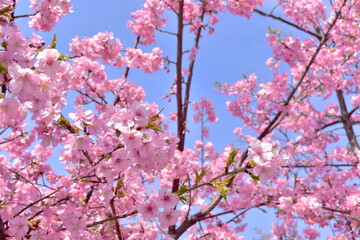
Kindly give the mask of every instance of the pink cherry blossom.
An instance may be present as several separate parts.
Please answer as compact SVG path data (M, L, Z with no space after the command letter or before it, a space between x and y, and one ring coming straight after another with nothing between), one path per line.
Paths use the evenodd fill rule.
M169 193L167 189L163 188L162 187L159 191L159 193L158 197L154 200L157 205L157 206L162 207L165 209L172 209L179 203L179 199L178 195L171 193Z
M265 142L261 142L260 140L256 139L252 141L251 141L249 145L249 156L252 157L256 164L264 164L272 159L274 155L273 152L273 148L271 143Z
M17 239L21 239L25 236L28 231L29 227L28 226L28 219L25 217L15 217L17 218L10 219L9 222L9 230L8 230L10 235L15 237Z
M92 123L93 112L90 110L84 111L83 106L84 105L78 105L76 109L76 114L74 113L69 113L69 117L74 121L75 126L79 128L79 129L83 129L88 125Z
M141 213L144 219L145 220L149 220L154 217L157 217L159 213L158 207L153 200L151 200L145 203L139 204L138 209L139 213Z
M177 210L169 209L165 209L164 211L160 213L159 218L159 220L161 224L160 226L163 228L166 228L171 225L176 224L180 216L180 212Z
M38 83L39 82L38 77L34 72L34 71L28 68L22 68L17 64L13 64L8 68L10 76L12 77L12 81L10 81L10 88L13 94L16 95L23 91L29 95L32 95L33 91L32 91Z
M40 229L33 231L30 233L31 235L30 239L33 240L40 240L47 239L47 231L44 229Z

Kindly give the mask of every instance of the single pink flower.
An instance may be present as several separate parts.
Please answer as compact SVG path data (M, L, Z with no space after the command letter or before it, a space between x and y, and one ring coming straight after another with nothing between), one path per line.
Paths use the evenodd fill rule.
M155 201L157 205L164 208L165 209L172 209L176 205L179 203L179 196L173 193L168 192L167 189L163 188L161 188L158 196L155 200Z
M9 221L9 225L8 234L15 237L17 239L22 239L26 234L28 230L28 221L26 217L17 217L10 220Z
M139 213L141 213L144 219L145 220L149 220L154 217L158 216L159 212L158 208L154 201L152 200L151 200L147 202L139 205L137 210L138 210Z
M160 213L159 218L160 225L162 228L166 228L169 226L176 224L177 221L180 216L180 211L171 209L165 209L164 211Z

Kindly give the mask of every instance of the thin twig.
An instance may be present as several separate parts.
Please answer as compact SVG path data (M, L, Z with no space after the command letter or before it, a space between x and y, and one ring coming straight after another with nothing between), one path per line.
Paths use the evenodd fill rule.
M110 217L102 220L93 222L94 223L87 224L87 227L93 227L97 225L102 224L107 222L116 220L128 217L138 213L138 211L136 210L130 213L124 214L123 215Z
M30 14L18 15L13 17L14 19L18 18L22 18L34 16L40 12L38 10L37 12Z
M304 32L309 34L315 37L316 37L320 42L322 38L323 37L318 34L311 31L305 29L297 25L296 24L289 21L280 17L276 16L271 13L269 14L257 9L254 9L254 13L255 12L263 16L272 18L276 20L280 21L297 29Z
M18 216L29 208L42 201L48 198L52 195L59 191L59 189L43 197L28 205L24 208L22 209L11 218L14 218ZM6 220L5 223L7 222Z
M205 220L206 219L213 218L224 215L231 213L235 213L234 212L233 210L228 210L230 211L227 211L220 213L212 215L210 215L200 218L199 221Z
M75 91L83 95L91 100L96 103L100 105L104 105L103 104L87 94L88 93L83 93L83 92L77 89Z
M156 30L162 33L168 34L171 35L176 36L176 33L174 33L164 30L157 28L156 29Z

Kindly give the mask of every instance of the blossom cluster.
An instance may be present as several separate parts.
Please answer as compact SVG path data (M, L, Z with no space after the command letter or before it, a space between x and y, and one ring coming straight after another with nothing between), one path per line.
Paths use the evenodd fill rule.
M261 141L257 139L253 139L249 144L249 156L250 160L249 165L252 167L251 172L259 177L260 182L264 183L268 180L277 177L282 168L282 166L286 166L289 162L289 156L280 152L280 148L275 146L270 143L265 141Z
M169 192L164 188L159 189L159 195L152 200L151 199L138 206L138 211L141 213L144 220L149 220L155 217L158 217L160 224L161 228L167 228L168 226L176 224L181 213L173 208L179 203L179 196L175 194ZM159 212L159 208L163 208L163 212Z

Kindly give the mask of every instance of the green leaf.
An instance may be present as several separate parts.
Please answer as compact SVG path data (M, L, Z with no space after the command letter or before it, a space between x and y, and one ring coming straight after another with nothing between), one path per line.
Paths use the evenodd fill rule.
M123 198L127 195L123 192L121 191L120 191L116 193L116 197Z
M159 125L157 125L151 122L150 121L147 125L142 127L138 128L138 130L147 129L151 129L155 131L155 132L159 132L164 133L164 132Z
M70 125L70 122L61 114L60 118L58 119L57 124L66 129L67 129L67 125Z
M249 160L248 164L247 164L249 168L253 168L258 164L252 159L250 160Z
M155 131L155 132L159 132L164 133L162 129L161 128L161 123L154 123L160 118L160 114L164 109L164 108L162 109L155 115L149 118L148 121L147 125L145 126L140 127L139 130L144 129L151 129Z
M259 207L258 208L258 209L267 214L267 211Z
M154 122L160 118L160 114L164 109L163 107L157 114L149 118L148 122Z
M62 61L66 61L70 59L71 59L71 57L65 54L61 53L58 59L56 60Z
M117 137L120 137L121 133L121 131L117 129L115 129L115 130Z
M1 44L2 47L6 50L7 50L8 42L7 41L3 41Z
M14 10L10 4L9 6L7 6L4 8L0 10L0 15L2 15L9 18L10 19L12 19L11 15L7 14L10 12Z
M5 13L3 14L2 15L10 19L12 19L11 15Z
M180 200L183 204L187 204L188 202L188 198L185 196L180 196Z
M184 181L184 184L175 192L174 193L174 194L181 195L189 191L189 190L186 186Z
M150 123L153 123L154 122L160 118L159 114L157 114L153 116L148 119L149 124Z
M259 177L248 171L249 172L247 172L252 179L257 183L259 183Z
M59 127L67 130L71 132L72 133L76 133L80 131L80 129L76 128L74 129L71 125L69 121L61 114L60 118L58 119L57 124Z
M200 173L194 169L194 170L196 177L196 183L199 183L201 180L206 174L209 170L210 169L203 169Z
M235 175L233 175L224 180L220 182L215 183L219 185L221 186L224 186L229 184L231 181L231 179L235 177Z
M115 190L115 192L118 192L124 185L123 178L120 178L117 183Z
M4 66L1 64L0 65L0 74L6 74L8 71L8 69Z
M239 151L239 148L234 148L230 154L227 161L226 165L226 169L228 169L234 161L235 158Z
M80 180L81 182L90 183L97 183L99 182L91 179L85 178L84 178Z
M223 87L222 86L219 82L215 81L215 86L219 88Z
M226 201L227 198L227 191L231 190L231 188L224 186L219 183L213 183L212 186L217 189L222 196Z
M50 48L55 49L56 49L57 39L56 33L54 33L54 35L52 39L52 41L50 47Z
M272 34L280 35L281 31L280 29L274 28L276 29L271 29L270 25L269 27L268 25L267 30L268 32Z

